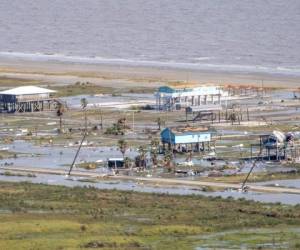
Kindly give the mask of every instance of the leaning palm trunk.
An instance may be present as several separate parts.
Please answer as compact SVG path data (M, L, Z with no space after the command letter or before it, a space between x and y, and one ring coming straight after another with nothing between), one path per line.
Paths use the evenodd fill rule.
M85 133L87 133L87 115L86 108L84 112L85 116Z
M60 133L62 130L62 116L59 117L60 119L59 123L60 127Z

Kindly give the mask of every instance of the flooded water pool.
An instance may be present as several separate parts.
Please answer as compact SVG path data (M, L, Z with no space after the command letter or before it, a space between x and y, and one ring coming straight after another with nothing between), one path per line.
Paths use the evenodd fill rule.
M120 95L116 96L113 96L108 94L98 95L82 95L66 97L62 98L62 100L66 102L68 107L75 108L81 108L81 102L80 102L82 98L86 98L88 101L88 107L95 108L99 107L112 108L128 108L135 105L154 105L155 103L155 99L153 94L140 94L129 93Z
M77 150L78 146L67 147L61 146L47 146L35 145L31 143L21 140L16 140L10 144L0 145L0 148L4 147L11 152L26 154L26 156L21 156L14 158L4 159L0 160L0 166L10 164L14 166L21 167L30 167L51 168L55 168L59 167L64 168L69 168L73 160ZM100 160L105 162L107 158L116 157L123 157L117 147L104 147L82 147L77 159L76 163L85 162L94 162ZM128 150L125 154L133 159L138 153L134 150Z
M290 179L288 180L277 180L262 182L260 182L257 184L269 186L271 185L272 186L280 186L292 188L300 188L300 179Z

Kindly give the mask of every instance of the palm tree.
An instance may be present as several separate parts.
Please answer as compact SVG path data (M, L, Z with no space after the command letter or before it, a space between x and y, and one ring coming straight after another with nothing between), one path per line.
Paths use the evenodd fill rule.
M139 154L137 158L137 163L139 164L137 164L140 169L143 168L147 167L146 166L146 157L147 151L145 147L144 146L140 146L138 150Z
M161 126L164 126L165 125L165 121L160 117L159 116L156 120L156 122L158 126L158 128L159 132L161 130Z
M102 131L103 129L103 115L101 107L100 109L100 125Z
M60 102L58 102L56 108L56 113L59 118L59 124L60 128L59 131L62 132L62 116L64 112L64 105Z
M157 138L153 138L151 141L151 146L150 153L152 162L154 167L157 166L158 162L157 158L158 154L159 144L160 143L158 139Z
M82 109L84 112L85 126L85 133L87 133L87 117L86 108L88 104L88 102L86 98L82 98L81 101L81 105Z
M132 159L128 158L130 157L125 157L124 160L124 167L127 168L131 168L132 163Z
M164 158L164 165L170 173L172 171L173 165L172 161L173 159L173 155L170 149L168 149L165 151Z
M128 144L127 143L124 139L120 139L118 142L119 149L123 156L123 160L125 158L125 154L128 148Z

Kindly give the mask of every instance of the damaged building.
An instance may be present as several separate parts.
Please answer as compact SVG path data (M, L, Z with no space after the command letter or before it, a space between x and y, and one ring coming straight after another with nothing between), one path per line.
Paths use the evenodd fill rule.
M253 156L253 148L259 147L260 156L262 159L273 160L292 160L298 158L300 154L300 150L299 143L294 134L290 132L288 133L284 133L280 131L274 131L269 134L260 135L260 144L251 144L251 159Z

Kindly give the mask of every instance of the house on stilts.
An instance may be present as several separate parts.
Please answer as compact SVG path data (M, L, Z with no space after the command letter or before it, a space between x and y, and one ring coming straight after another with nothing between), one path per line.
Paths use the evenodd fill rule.
M157 110L168 111L178 110L189 107L194 106L199 106L203 107L207 106L218 106L218 109L221 105L221 97L225 94L222 89L218 86L206 85L194 87L194 86L185 85L183 86L178 86L174 87L166 86L160 87L156 93L155 92Z
M215 143L214 136L216 131L211 128L205 127L179 127L175 128L165 128L161 133L161 142L165 151L166 147L178 152L194 152L209 151L213 149Z
M35 86L24 86L18 87L0 92L0 112L14 113L15 112L32 112L48 110L52 110L57 106L55 105L61 101L52 97L52 94L56 92L56 91L48 89Z

